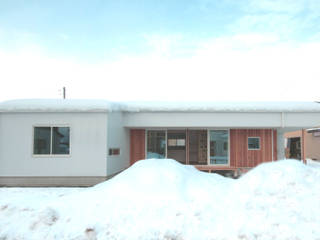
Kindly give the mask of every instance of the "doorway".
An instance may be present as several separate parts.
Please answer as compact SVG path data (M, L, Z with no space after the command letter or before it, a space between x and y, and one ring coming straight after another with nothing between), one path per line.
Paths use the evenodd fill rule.
M299 137L296 137L292 138L288 138L287 143L287 148L289 152L289 158L294 159L301 160L301 138Z

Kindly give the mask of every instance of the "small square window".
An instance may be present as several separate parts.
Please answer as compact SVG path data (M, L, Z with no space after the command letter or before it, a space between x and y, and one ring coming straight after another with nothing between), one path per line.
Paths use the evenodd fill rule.
M248 150L260 150L260 137L248 137Z

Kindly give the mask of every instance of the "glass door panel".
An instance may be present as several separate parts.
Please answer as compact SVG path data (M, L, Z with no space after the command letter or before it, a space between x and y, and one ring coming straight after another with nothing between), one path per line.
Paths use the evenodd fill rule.
M165 158L166 154L166 142L165 131L161 131L151 130L152 131L147 131L147 159L153 158L157 158L157 159L161 158Z
M210 164L228 164L229 160L228 161L229 145L229 134L228 130L210 130Z

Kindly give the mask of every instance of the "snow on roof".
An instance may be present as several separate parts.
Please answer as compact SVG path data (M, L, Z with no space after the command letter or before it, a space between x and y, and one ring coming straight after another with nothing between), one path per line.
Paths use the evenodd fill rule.
M312 128L306 129L308 133L320 132L320 127L314 127L316 128Z
M314 102L196 102L158 102L153 101L135 102L111 102L106 100L72 99L23 99L21 100L13 100L0 103L0 112L106 112L113 111L136 112L320 112L320 103Z
M320 112L320 104L315 102L220 102L215 102L128 102L123 105L122 108L123 111L135 112L148 112L152 111L169 112L173 111L188 112L188 111L193 112Z
M7 101L0 103L0 112L106 112L118 109L118 104L108 101L104 100L96 100L66 99L22 99L20 100L13 100Z

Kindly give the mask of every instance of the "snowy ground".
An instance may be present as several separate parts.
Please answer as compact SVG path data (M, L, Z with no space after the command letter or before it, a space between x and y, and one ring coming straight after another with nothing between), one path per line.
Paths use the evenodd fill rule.
M193 240L210 239L214 240L265 239L320 240L320 164L313 162L306 166L295 160L286 160L260 165L236 181L213 174L203 173L189 166L182 165L172 160L165 159L161 160L148 160L140 161L119 175L108 181L91 188L0 188L0 240L27 239L37 240L48 239L71 239L75 240L94 239L140 239Z

